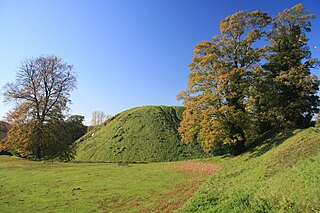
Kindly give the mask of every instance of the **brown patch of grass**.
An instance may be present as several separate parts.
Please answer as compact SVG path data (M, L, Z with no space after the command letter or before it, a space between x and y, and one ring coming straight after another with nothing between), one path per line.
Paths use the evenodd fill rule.
M203 182L203 180L199 180L201 181L194 181L176 186L175 188L167 193L163 194L161 194L160 199L156 200L151 208L147 208L141 212L173 212L178 209L191 198L198 189L199 187Z
M207 163L194 161L186 161L184 162L179 162L169 166L171 170L172 169L180 171L184 173L188 179L188 182L178 185L172 188L169 192L161 194L155 189L151 189L148 195L144 196L140 195L135 195L129 196L121 195L114 196L107 198L103 201L99 207L106 212L112 211L129 212L138 212L142 213L157 212L173 212L177 210L191 198L198 190L201 185L206 179L206 177L214 173L220 169L217 165L211 163Z
M215 164L209 163L200 162L194 161L183 161L185 162L180 162L175 164L173 167L175 169L181 171L185 173L191 174L199 177L205 177L210 175L214 173L220 169L220 167Z
M152 191L148 196L135 195L129 196L121 196L119 195L106 198L100 205L99 208L106 212L114 211L125 212L137 212L141 213L158 212L163 212L167 213L169 212L173 212L178 209L192 197L204 180L198 180L196 181L192 181L187 183L181 184L175 187L167 193L161 194L157 194L156 190ZM145 204L151 204L151 206L145 206Z

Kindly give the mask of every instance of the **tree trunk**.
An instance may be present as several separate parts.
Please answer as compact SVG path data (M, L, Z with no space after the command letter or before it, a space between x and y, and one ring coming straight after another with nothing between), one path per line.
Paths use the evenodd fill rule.
M238 155L242 153L245 149L245 144L246 140L245 138L245 134L242 128L235 125L233 125L231 129L233 131L231 131L234 135L237 134L242 138L242 140L238 140L237 138L237 143L236 143L230 147L231 151L230 149L232 155Z
M36 147L35 153L36 159L41 160L41 147L42 146L38 145Z

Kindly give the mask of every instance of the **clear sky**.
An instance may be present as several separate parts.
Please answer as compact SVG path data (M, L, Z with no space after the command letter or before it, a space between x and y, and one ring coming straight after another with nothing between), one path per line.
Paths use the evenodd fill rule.
M68 63L74 65L74 69L78 75L78 82L77 89L71 93L72 102L70 114L78 114L90 119L92 110L100 110L112 115L133 107L145 105L182 105L176 99L176 95L187 87L188 66L193 56L192 50L198 41L211 39L213 35L219 34L219 21L229 15L239 10L245 10L250 11L258 9L273 15L302 2L309 12L318 15L313 21L312 31L309 35L309 46L320 46L320 0L308 0L304 1L286 0L277 1L269 0L220 0L100 0L73 0L9 0L0 2L0 121L12 106L3 103L3 86L8 82L13 82L18 68L23 60L40 56L54 54L62 58ZM313 49L313 57L320 57L320 50Z

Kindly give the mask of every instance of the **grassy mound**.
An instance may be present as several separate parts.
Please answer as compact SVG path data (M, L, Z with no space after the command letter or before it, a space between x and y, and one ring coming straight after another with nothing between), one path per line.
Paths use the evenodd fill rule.
M76 161L97 162L150 162L171 161L201 157L203 155L197 148L188 146L182 143L177 132L177 129L182 118L183 107L153 106L143 106L125 111L113 117L78 140L75 159Z
M197 194L184 207L180 212L320 212L320 206L320 133L319 129L314 128L310 128L305 130L281 132L277 131L270 132L262 136L258 142L259 145L240 156L236 157L217 157L207 160L216 163L222 167L220 171L213 175Z

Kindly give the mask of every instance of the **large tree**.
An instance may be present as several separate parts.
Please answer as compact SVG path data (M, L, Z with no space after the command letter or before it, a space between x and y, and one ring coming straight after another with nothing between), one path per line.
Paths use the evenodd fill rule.
M68 111L68 106L70 93L76 86L76 77L72 70L72 65L69 65L60 58L56 56L49 56L30 59L23 62L16 76L16 81L12 83L8 83L5 87L4 97L6 102L15 102L15 109L9 113L8 118L13 127L20 131L9 130L8 137L18 140L17 133L25 140L15 141L11 141L13 148L17 144L24 142L28 145L28 150L38 158L42 158L42 151L46 149L47 145L53 143L54 136L60 132L52 127L57 127L59 122L63 121L64 117L64 112Z
M188 90L182 92L178 97L184 100L184 103L187 108L184 113L184 117L179 129L183 141L187 143L191 143L195 141L201 144L205 150L210 150L220 142L228 145L234 154L238 154L243 150L246 140L250 136L252 128L252 124L255 120L254 115L254 101L253 94L255 89L254 80L260 76L262 71L259 61L264 53L264 48L255 47L254 43L265 35L264 28L272 19L266 14L260 11L247 12L245 11L240 11L220 21L220 29L221 35L213 37L212 41L204 41L197 44L194 50L194 56L190 66L191 73L189 76Z
M250 12L240 11L221 21L220 26L221 36L216 36L210 41L201 42L196 45L192 62L190 66L191 73L189 77L188 90L182 92L178 97L183 99L186 108L179 130L183 141L187 143L199 143L208 151L222 143L228 146L233 154L239 154L243 149L246 142L259 132L280 126L290 127L295 126L303 127L309 125L311 119L318 110L319 100L317 93L319 85L319 81L315 75L311 75L310 70L319 64L318 60L312 58L307 42L306 32L310 32L310 20L315 16L306 12L302 5L298 4L292 8L284 10L272 19L266 14L259 11ZM268 45L262 47L263 41L257 42L263 37L267 38ZM268 24L271 23L270 31L266 32Z
M268 51L267 62L264 66L267 72L269 83L274 93L268 96L273 98L267 99L266 108L269 111L268 116L274 121L281 125L303 127L308 126L314 114L318 112L319 100L317 93L319 85L319 80L315 75L311 75L310 69L315 67L320 63L315 59L311 58L311 54L310 49L307 43L308 40L306 34L307 32L311 31L311 24L310 20L316 16L309 14L305 9L301 3L291 8L279 13L272 21L272 28L269 33L268 38L269 42Z

